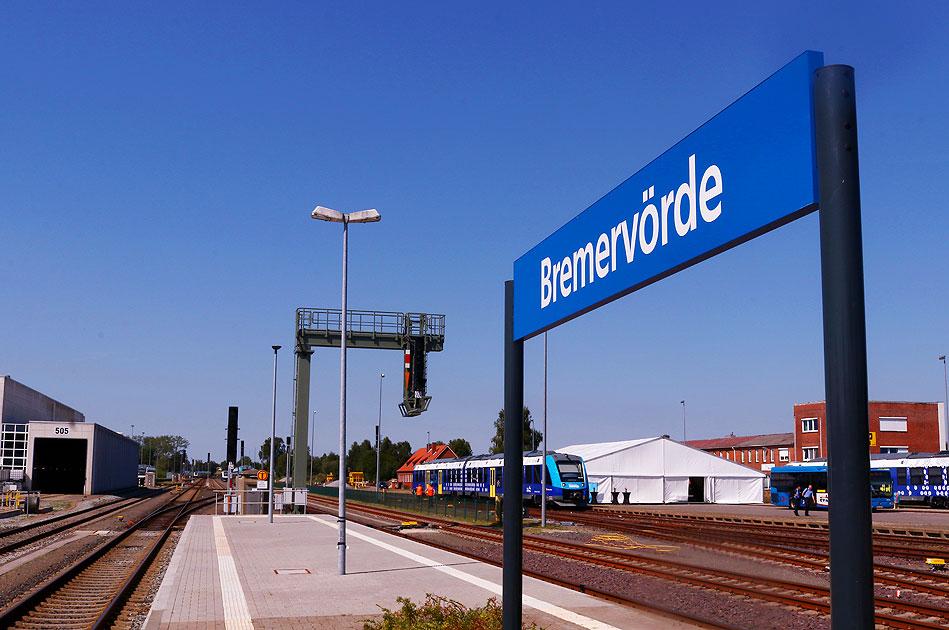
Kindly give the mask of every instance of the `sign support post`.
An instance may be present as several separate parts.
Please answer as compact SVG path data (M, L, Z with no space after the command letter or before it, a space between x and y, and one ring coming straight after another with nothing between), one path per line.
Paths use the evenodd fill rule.
M514 340L514 280L507 280L505 286L504 363L504 430L503 507L502 620L503 630L520 630L522 610L522 520L523 406L524 340Z
M829 512L830 559L831 571L831 625L834 630L856 629L871 630L874 626L873 559L868 437L868 397L865 306L855 98L854 93L854 68L844 65L831 65L816 70L814 88L817 168L818 172L826 411L828 430L828 490L833 502Z

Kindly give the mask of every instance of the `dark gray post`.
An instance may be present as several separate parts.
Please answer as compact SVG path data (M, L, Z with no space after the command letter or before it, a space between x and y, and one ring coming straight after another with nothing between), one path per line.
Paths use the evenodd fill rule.
M294 421L292 458L293 468L287 471L289 476L293 479L295 485L299 485L299 481L307 478L307 443L308 439L310 414L308 409L309 401L310 374L312 350L302 345L302 342L298 339L295 351L296 361L296 390L294 404ZM288 448L288 458L290 453Z
M513 281L505 281L504 364L504 454L503 479L503 559L502 612L503 630L520 630L522 611L522 528L523 402L523 341L513 339Z
M816 70L814 91L819 203L824 345L826 419L828 430L828 488L830 501L829 522L831 577L831 626L833 630L872 630L874 626L873 558L870 492L866 334L856 116L853 67L833 64Z

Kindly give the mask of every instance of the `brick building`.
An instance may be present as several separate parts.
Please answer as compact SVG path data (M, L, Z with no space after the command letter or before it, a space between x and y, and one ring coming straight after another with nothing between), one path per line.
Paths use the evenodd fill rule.
M745 465L754 469L765 472L773 467L790 461L794 450L794 433L778 433L747 436L736 436L732 435L720 438L686 441L686 445L708 452L728 460Z
M409 458L397 471L397 480L400 488L411 488L413 472L416 465L442 459L453 459L457 457L453 451L446 444L430 444L414 452Z
M934 452L949 449L944 403L870 401L869 406L869 434L871 454L890 453ZM794 405L795 441L794 461L804 461L827 456L827 434L825 401Z

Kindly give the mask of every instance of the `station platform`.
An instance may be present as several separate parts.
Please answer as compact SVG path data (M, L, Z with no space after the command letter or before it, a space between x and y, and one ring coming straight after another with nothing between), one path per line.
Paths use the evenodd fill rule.
M443 596L473 608L483 606L491 596L501 600L502 569L350 522L347 526L347 576L337 575L336 518L328 515L277 516L271 525L266 517L220 516L192 516L181 537L143 626L144 630L239 630L289 628L361 629L367 620L381 619L381 608L399 609L398 597L407 597L420 605L429 593ZM694 626L609 602L525 576L523 580L523 618L549 630L677 629Z

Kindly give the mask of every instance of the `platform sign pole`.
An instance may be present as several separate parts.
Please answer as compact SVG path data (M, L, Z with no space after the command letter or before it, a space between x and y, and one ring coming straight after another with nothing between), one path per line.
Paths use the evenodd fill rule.
M816 151L818 171L826 410L828 430L828 490L833 502L829 512L831 579L831 626L834 630L874 628L873 558L868 435L868 396L865 310L854 75L854 68L844 65L832 65L817 69L814 83Z
M514 340L514 281L505 281L504 370L504 460L502 477L503 489L503 559L502 612L503 630L520 630L522 607L522 529L523 433L523 375L524 367L523 340Z

